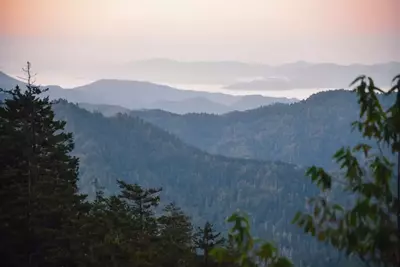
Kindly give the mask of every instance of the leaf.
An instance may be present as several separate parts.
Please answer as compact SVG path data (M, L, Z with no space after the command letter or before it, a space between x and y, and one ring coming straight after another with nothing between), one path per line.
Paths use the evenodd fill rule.
M277 250L272 244L268 243L264 243L258 251L257 251L256 255L257 255L261 258L265 260L268 259L272 258L273 256Z
M271 266L276 267L292 267L293 265L287 258L283 258L282 257L278 258L276 262L271 265Z
M356 145L353 149L354 152L357 152L361 150L363 151L365 157L369 156L368 155L368 151L372 148L370 145L364 144L360 144Z
M319 232L317 236L318 240L320 241L324 241L326 237L325 238L325 233L323 232Z
M395 83L397 79L398 82L400 82L400 74L396 75L392 80L392 83Z
M365 75L361 75L359 76L354 80L350 83L350 86L352 86L358 82L364 80L366 76Z
M331 207L335 210L344 211L343 207L337 204L335 204Z
M334 158L340 158L344 156L345 154L345 148L343 147L338 150L336 152L333 157Z
M293 219L292 220L292 224L298 222L302 215L302 213L300 212L296 212L296 213Z
M209 255L213 257L219 262L223 262L223 261L228 259L229 258L228 256L229 254L227 249L225 248L219 247L215 247L217 248L213 248L209 253Z
M357 218L355 213L353 212L350 213L350 218L349 222L351 226L355 227L356 226Z

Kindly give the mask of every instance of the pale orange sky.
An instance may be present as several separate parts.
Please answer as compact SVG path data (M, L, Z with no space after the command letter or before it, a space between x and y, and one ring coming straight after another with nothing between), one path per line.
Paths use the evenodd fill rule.
M300 60L345 63L371 63L394 60L400 61L400 0L0 0L0 55L3 65L12 64L12 61L29 59L43 65L81 62L89 65L94 62L120 62L145 58L164 57L182 60L229 60L254 61L275 64Z

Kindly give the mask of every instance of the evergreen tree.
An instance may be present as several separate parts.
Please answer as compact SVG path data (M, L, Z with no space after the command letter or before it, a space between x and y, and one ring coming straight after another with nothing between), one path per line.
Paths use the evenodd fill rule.
M86 231L86 237L85 239L89 241L88 246L90 253L89 262L91 266L128 266L136 260L135 255L135 251L138 247L138 232L136 228L136 224L128 207L126 202L115 196L104 197L101 193L98 193L96 198L92 205L91 210L87 218Z
M212 224L208 222L206 222L203 228L200 227L199 226L195 235L194 243L196 248L201 250L203 255L204 266L208 266L209 264L209 252L215 247L219 245L222 245L225 241L223 237L220 237L221 233L217 233L213 228Z
M139 229L143 231L154 231L156 226L156 222L153 217L154 213L154 209L159 205L160 199L158 195L162 189L160 188L156 189L156 188L143 189L142 187L137 184L129 184L123 181L119 180L117 182L121 190L119 198L127 202L131 210L137 217L139 224Z
M192 232L193 228L189 218L175 203L171 203L163 209L164 215L159 218L158 220L160 227L160 234L162 242L160 247L162 250L162 266L172 266L176 263L179 262L181 266L187 266L188 263L192 262L193 251L192 236Z
M1 259L5 266L73 266L73 251L80 243L74 236L76 232L73 228L73 222L77 219L79 214L78 209L82 198L77 193L77 181L78 159L69 155L73 148L72 134L64 132L65 122L55 120L51 102L47 97L42 97L42 93L46 91L32 84L31 70L29 61L26 70L28 76L26 90L21 90L18 86L11 90L1 89L8 97L1 103L0 110L0 234L1 238L0 247Z
M159 205L160 199L159 194L162 189L160 188L143 188L137 184L129 184L120 180L117 182L120 188L121 193L117 197L124 202L131 216L132 227L131 228L134 232L134 240L136 243L135 252L137 261L140 262L139 266L146 266L157 257L157 246L159 238L158 235L158 229L157 220L154 214L155 213L154 209Z

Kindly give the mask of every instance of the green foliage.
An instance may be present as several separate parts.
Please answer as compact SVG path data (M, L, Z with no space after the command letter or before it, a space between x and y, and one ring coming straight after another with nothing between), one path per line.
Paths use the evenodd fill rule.
M342 177L338 180L321 168L313 167L309 168L307 174L318 186L322 192L320 196L312 198L309 202L312 211L307 214L298 213L293 220L306 231L322 241L327 242L350 256L355 256L367 263L371 263L381 266L396 266L400 265L399 212L399 195L395 195L394 186L395 182L393 170L394 165L400 168L400 76L395 77L393 88L385 93L375 85L372 79L361 76L352 83L358 85L354 90L357 94L360 107L359 120L353 123L353 127L359 131L363 137L376 142L377 149L373 149L369 144L360 143L351 148L346 146L338 150L334 157L342 170ZM345 206L329 201L329 195L332 191L335 184L339 184L343 190L353 196L353 202ZM379 100L379 94L396 95L396 100L388 109L384 108ZM397 154L399 162L395 164L388 159L382 151L387 147L393 156ZM396 184L400 184L400 171L398 168L397 173L398 179ZM400 194L398 186L397 193Z
M228 222L233 223L233 225L229 232L228 241L230 246L226 247L219 247L215 248L211 251L211 255L221 263L234 263L239 266L246 267L267 266L274 267L289 267L293 265L287 258L279 256L278 250L270 243L264 242L263 244L260 239L256 239L252 237L248 217L239 213L235 212L227 220Z

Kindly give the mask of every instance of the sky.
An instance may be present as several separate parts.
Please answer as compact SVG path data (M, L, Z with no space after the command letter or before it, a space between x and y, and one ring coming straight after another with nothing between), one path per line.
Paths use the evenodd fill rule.
M151 58L167 58L188 61L207 61L232 60L273 64L279 64L301 60L313 62L330 62L342 64L361 63L370 64L391 61L400 61L400 0L0 0L0 69L18 69L28 60L32 62L40 69L85 68Z

